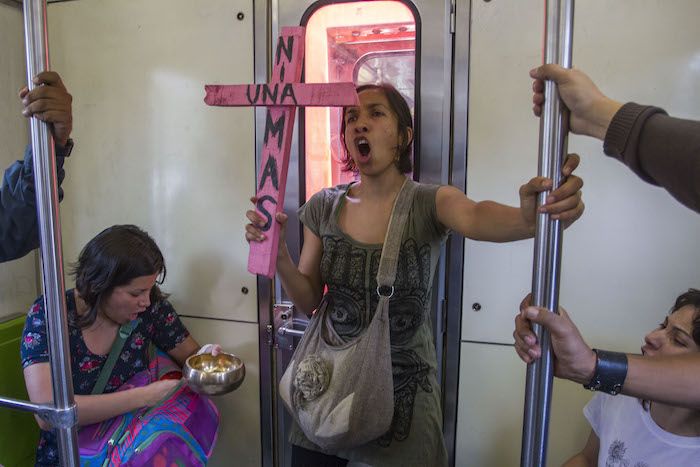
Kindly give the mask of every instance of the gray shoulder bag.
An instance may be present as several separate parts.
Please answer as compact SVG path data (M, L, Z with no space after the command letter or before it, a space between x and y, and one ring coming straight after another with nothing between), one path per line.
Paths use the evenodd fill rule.
M280 396L297 423L310 441L328 452L363 445L385 434L391 426L394 409L394 396L390 345L389 300L393 294L400 246L409 210L412 204L416 186L412 180L407 178L395 200L382 251L377 277L379 301L371 322L363 334L349 342L344 342L336 333L329 318L328 304L324 299L312 318L280 382Z

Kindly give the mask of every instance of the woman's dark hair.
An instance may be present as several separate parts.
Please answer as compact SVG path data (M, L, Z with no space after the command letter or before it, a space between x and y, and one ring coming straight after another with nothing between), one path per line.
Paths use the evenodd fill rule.
M676 300L674 304L671 308L669 314L671 314L688 305L695 307L695 314L692 320L692 329L691 331L692 337L695 343L700 346L700 291L691 287L688 291L680 295ZM650 407L650 401L642 399L640 399L644 409L648 411Z
M404 174L412 172L412 165L411 158L413 143L413 138L409 139L407 128L413 129L413 122L409 106L403 97L391 84L385 83L379 84L370 84L362 85L356 88L358 94L365 90L376 90L384 94L392 110L397 117L398 125L398 132L402 142L401 146L397 147L398 157L396 164L399 171ZM345 117L347 106L343 110L340 135L345 149L345 154L341 157L341 161L344 165L342 170L355 172L357 170L347 148L345 137L346 124Z
M154 240L144 231L133 225L115 225L104 230L92 239L82 250L72 272L76 279L76 288L81 298L88 306L87 312L80 316L72 313L68 316L69 325L81 328L94 324L99 307L111 294L115 287L126 285L134 279L140 277L159 273L157 284L162 284L167 273L163 256ZM167 297L156 284L150 292L151 307L157 305Z
M672 313L685 306L690 305L694 307L696 311L692 321L692 335L693 339L698 346L700 346L700 290L691 288L685 293L678 297L670 311Z

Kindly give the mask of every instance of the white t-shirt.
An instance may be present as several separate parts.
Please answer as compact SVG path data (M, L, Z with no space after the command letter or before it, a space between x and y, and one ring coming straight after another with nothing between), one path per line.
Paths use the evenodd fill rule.
M700 466L700 437L683 437L666 432L655 423L648 412L644 410L638 399L621 395L613 396L603 393L597 393L584 409L584 414L600 440L598 467L681 467Z

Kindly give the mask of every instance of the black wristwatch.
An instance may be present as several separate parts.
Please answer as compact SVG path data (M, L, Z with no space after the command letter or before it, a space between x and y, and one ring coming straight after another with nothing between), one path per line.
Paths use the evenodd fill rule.
M66 142L65 146L61 147L55 145L55 153L56 157L69 157L73 149L74 145L74 141L70 138Z
M603 350L593 349L596 354L596 365L592 379L584 388L594 391L601 391L613 395L617 395L622 389L626 376L628 368L628 360L625 353L603 351Z

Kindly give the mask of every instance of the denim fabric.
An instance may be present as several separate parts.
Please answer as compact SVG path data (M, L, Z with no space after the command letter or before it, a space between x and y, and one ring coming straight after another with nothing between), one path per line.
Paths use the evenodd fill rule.
M0 262L10 261L21 257L39 247L39 239L34 180L32 151L31 145L26 147L24 160L16 162L5 170L0 195ZM63 199L63 191L60 186L65 176L63 166L65 158L57 153L56 161L59 201Z

